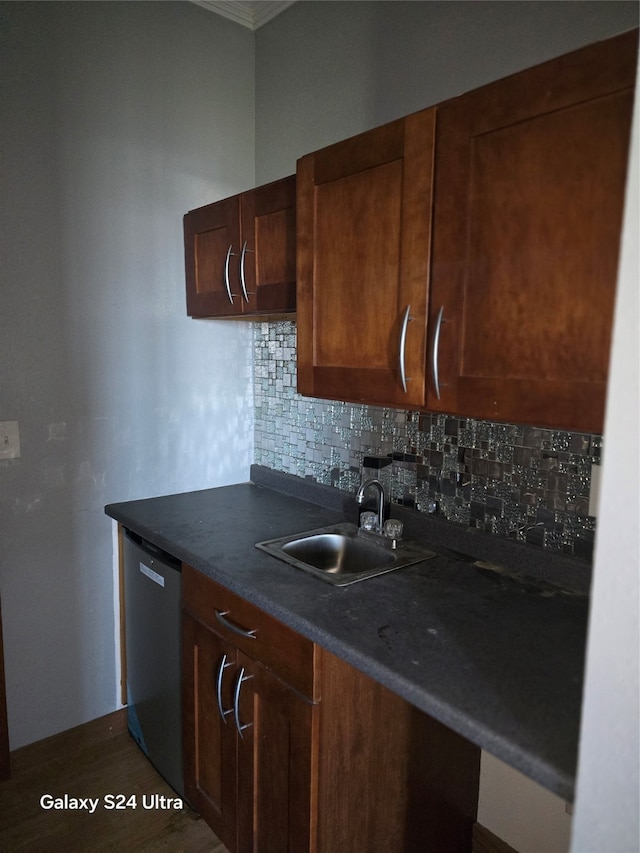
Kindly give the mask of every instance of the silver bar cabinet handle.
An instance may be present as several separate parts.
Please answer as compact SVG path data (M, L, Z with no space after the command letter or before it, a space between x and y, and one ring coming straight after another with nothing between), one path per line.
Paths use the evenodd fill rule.
M247 248L247 241L245 240L242 248L240 262L240 277L242 290L244 298L247 303L249 302L249 298L248 293L246 288L245 275L245 256L247 252L252 253L254 251Z
M215 610L215 615L218 622L228 629L246 638L252 639L256 639L257 629L247 630L237 625L224 617L228 616L230 611L221 611Z
M444 306L441 306L438 313L433 336L432 357L432 372L434 387L437 399L440 399L439 372L438 366L439 346L439 340L441 327L443 319Z
M230 258L232 254L232 245L230 244L228 248L226 257L225 262L225 266L224 277L226 289L229 300L232 305L234 304L233 299L231 292L230 282L229 277L229 266Z
M243 683L254 677L252 676L244 676L245 671L244 667L241 667L234 691L234 704L233 708L234 714L235 724L240 737L243 737L243 731L251 727L254 723L241 724L239 717L239 704L241 687Z
M410 319L410 312L411 306L407 305L404 314L401 326L398 355L399 368L400 378L403 390L406 394L407 390L407 380L405 368L406 337L408 324Z
M222 702L222 689L223 673L225 669L233 666L233 663L228 663L226 654L224 654L218 667L217 680L217 687L216 691L218 707L221 718L226 725L227 722L225 717L233 712L233 708L226 710L224 710Z

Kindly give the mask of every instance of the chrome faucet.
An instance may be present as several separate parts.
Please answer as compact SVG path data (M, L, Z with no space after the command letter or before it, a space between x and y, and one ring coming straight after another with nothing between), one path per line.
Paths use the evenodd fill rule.
M378 530L382 530L384 522L384 515L385 497L384 488L380 481L372 478L363 482L358 489L356 496L357 503L361 506L363 502L366 493L369 488L374 487L378 490Z

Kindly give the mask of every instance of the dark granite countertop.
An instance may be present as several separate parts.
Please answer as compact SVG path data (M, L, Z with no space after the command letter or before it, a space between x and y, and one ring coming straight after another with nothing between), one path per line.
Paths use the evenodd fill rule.
M255 548L255 542L358 518L353 496L254 465L251 483L109 505L106 514L250 601L362 671L463 736L567 800L573 799L577 754L588 607L589 565L494 537L470 535L454 525L394 507L394 516L402 515L407 535L428 545L439 555L423 563L345 587L334 587Z

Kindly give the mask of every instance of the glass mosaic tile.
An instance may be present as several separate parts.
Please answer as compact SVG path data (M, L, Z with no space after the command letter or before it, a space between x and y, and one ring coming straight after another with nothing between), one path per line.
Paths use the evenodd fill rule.
M595 536L595 518L588 516L591 465L600 463L602 436L483 421L463 417L398 410L302 397L296 393L296 326L293 320L254 324L255 462L354 493L364 476L381 476L393 502L411 505L426 513L435 501L438 514L452 522L542 547L590 559ZM364 467L365 457L390 457L391 463L382 469Z

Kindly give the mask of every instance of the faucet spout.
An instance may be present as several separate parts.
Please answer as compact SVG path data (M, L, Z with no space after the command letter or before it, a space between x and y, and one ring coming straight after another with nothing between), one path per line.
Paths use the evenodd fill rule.
M372 478L363 482L358 489L356 496L357 505L362 505L366 492L371 488L375 488L378 493L378 527L381 531L384 523L384 515L385 497L384 488L380 481Z

